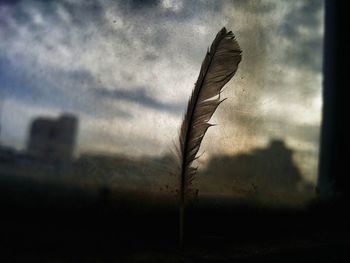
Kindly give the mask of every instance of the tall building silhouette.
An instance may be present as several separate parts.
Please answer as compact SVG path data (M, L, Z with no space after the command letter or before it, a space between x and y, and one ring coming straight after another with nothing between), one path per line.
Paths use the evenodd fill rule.
M32 156L48 160L57 161L68 161L72 159L75 144L77 129L78 119L72 115L65 114L56 119L45 118L41 117L34 120L31 125L27 147L27 152Z

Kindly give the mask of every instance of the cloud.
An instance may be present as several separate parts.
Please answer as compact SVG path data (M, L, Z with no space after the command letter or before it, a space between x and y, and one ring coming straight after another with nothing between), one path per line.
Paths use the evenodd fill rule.
M6 99L11 98L28 106L37 104L51 110L73 112L77 114L82 113L91 115L102 118L118 117L123 118L128 118L132 117L130 113L107 103L101 98L95 95L93 91L96 87L95 79L91 74L86 71L80 70L63 71L63 70L46 69L44 73L40 72L31 72L20 66L15 66L8 60L0 58L0 75L2 87L2 94Z
M322 77L321 73L322 59L322 43L323 31L322 14L323 6L322 1L300 1L286 2L266 1L262 2L261 1L239 1L227 2L224 9L230 17L230 24L236 27L235 31L243 52L243 59L238 72L239 76L229 83L225 95L230 98L232 104L224 104L225 109L219 117L221 122L232 121L239 112L245 112L239 119L248 118L245 122L240 121L239 125L244 125L247 131L261 129L263 125L269 126L268 120L272 118L277 122L287 118L290 123L296 124L305 122L315 124L320 122L320 115L321 105L313 102L321 97L321 89ZM285 31L287 27L291 32ZM249 119L255 119L254 123Z
M176 104L164 103L152 97L147 94L147 88L138 87L130 89L130 91L118 89L106 89L100 88L95 90L95 94L99 97L108 99L121 100L138 103L143 106L152 108L158 110L160 110L171 113L178 113L176 114L182 113L185 106L182 104Z
M45 108L49 114L58 114L65 110L76 114L80 117L79 146L82 150L105 149L122 152L130 149L139 154L149 154L160 153L169 146L176 137L186 103L193 87L206 51L218 30L224 26L233 30L243 50L243 58L236 76L227 86L224 93L229 99L219 109L212 121L221 125L220 129L212 128L207 137L207 153L242 151L259 145L278 133L301 149L300 143L317 148L317 128L320 122L321 102L321 64L323 28L322 17L323 1L239 1L174 1L170 0L148 1L78 1L63 0L50 2L27 0L12 4L1 2L0 7L0 78L2 92L11 103L5 103L6 121L2 126L17 127L16 118L10 118L9 112L23 112L12 107L27 108L30 114L20 120L27 125L35 113L44 114Z
M290 12L286 14L285 21L280 26L280 32L284 37L290 41L289 47L284 57L285 61L289 63L292 63L296 66L301 67L306 70L312 70L319 73L322 69L322 60L320 54L322 54L323 36L322 28L323 10L323 1L312 0L310 1L304 1L299 3Z
M123 1L119 2L119 7L120 7L124 10L130 10L138 12L142 12L146 10L144 9L150 9L155 10L153 9L159 7L161 1L159 0L126 0L128 1Z

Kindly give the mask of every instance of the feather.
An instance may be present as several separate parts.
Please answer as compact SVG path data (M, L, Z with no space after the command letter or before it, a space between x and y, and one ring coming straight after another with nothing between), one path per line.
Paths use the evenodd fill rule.
M241 50L232 32L227 32L226 28L222 28L217 35L206 55L201 67L197 81L191 95L181 127L179 137L179 146L178 150L180 182L179 190L180 198L180 242L182 245L183 239L183 222L185 202L186 197L191 191L190 186L197 172L197 167L193 167L193 161L198 158L197 154L205 134L209 127L214 126L208 122L217 108L223 100L220 100L220 93L225 84L233 77L236 72L241 59Z

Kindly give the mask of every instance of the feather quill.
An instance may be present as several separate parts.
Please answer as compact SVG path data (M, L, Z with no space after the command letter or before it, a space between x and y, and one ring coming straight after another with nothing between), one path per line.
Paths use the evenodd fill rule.
M179 146L178 150L180 181L179 191L180 197L180 244L183 245L183 229L185 202L186 197L191 191L190 186L197 172L197 167L193 167L193 161L197 158L197 154L205 134L209 127L214 126L208 122L221 102L220 95L222 89L227 82L233 77L236 72L241 59L241 50L232 32L228 32L224 26L218 33L206 55L201 67L199 75L188 104L181 127L179 137Z

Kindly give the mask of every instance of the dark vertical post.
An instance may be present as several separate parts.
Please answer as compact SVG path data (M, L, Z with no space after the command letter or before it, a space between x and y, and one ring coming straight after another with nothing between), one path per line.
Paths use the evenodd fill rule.
M321 132L321 144L319 170L318 189L321 198L327 200L345 196L349 183L350 172L346 168L347 160L346 151L349 150L349 140L346 135L350 136L347 123L350 119L348 115L349 114L345 107L347 98L345 94L345 90L350 88L349 81L350 76L349 57L348 55L350 46L348 40L349 29L348 31L349 17L346 1L325 0L325 23L324 54L323 71L324 75L323 98L323 106Z

